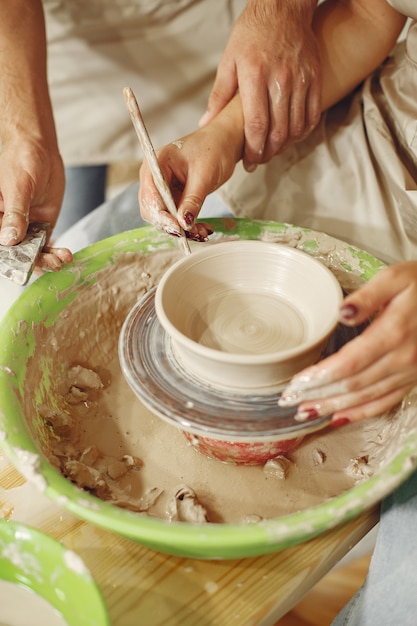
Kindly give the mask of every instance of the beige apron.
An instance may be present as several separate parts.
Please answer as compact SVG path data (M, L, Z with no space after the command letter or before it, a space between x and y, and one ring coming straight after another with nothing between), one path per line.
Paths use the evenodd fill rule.
M130 86L136 95L154 144L159 146L195 129L205 109L219 59L226 43L232 25L246 4L246 0L44 0L48 45L48 63L49 81L60 148L66 165L116 162L141 158L141 152L122 95L123 87Z
M324 115L318 128L306 141L291 148L251 174L247 174L239 163L232 178L221 190L222 197L237 216L283 221L323 231L356 245L389 262L406 259L417 259L417 22L412 22L405 41L397 45L393 55L355 94L330 110ZM397 7L410 17L417 18L417 0L402 0Z

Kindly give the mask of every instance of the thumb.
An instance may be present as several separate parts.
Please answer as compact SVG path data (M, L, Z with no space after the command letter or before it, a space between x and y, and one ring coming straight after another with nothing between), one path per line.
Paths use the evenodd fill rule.
M385 268L377 273L369 282L345 298L341 307L339 317L341 322L346 325L353 326L360 324L379 312L401 291L408 285L407 281L401 281L399 277L390 276L395 270L395 266Z
M190 170L178 206L177 217L178 221L185 231L189 231L192 229L198 216L206 196L212 192L217 188L216 181L216 171L210 168L201 166L195 171Z
M207 109L199 121L199 127L206 126L226 105L234 96L238 87L237 75L235 66L222 61L220 61L213 87L209 96Z
M177 218L179 223L185 231L190 231L194 225L197 219L205 198L204 194L194 192L186 193L186 189L178 209Z
M2 185L3 209L3 214L0 232L0 244L8 246L14 245L22 241L26 234L29 221L29 216L31 197L28 187L21 183L15 185L11 191Z

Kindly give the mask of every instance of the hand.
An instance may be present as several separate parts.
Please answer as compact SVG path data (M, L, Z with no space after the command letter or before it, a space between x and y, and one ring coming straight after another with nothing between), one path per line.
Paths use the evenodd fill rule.
M232 175L236 163L240 158L243 146L243 135L242 112L239 97L236 97L210 124L164 147L157 152L159 163L165 179L171 191L178 210L176 218L168 212L154 184L152 175L145 160L140 170L139 204L142 217L148 222L174 236L180 236L183 229L187 237L204 242L212 231L207 224L195 222L205 198L210 193L214 191Z
M278 403L282 406L291 406L301 403L297 411L300 421L306 420L333 413L332 424L337 425L376 416L394 407L417 382L417 272L417 260L393 265L381 271L363 287L345 298L341 311L340 321L349 326L355 326L375 315L373 320L363 333L345 345L335 354L296 375L284 391Z
M8 246L14 245L24 240L29 222L38 221L50 222L52 229L55 224L58 216L63 196L65 181L63 164L58 151L51 151L40 141L28 137L20 138L16 132L13 139L8 140L4 145L0 155L0 244ZM72 259L72 254L69 250L62 248L53 248L47 244L39 256L36 267L37 271L49 270L56 271L60 269L63 263L69 263Z
M307 136L319 122L321 111L321 69L319 47L312 29L312 20L317 0L288 0L284 3L273 0L249 0L247 6L235 23L219 65L214 85L209 98L207 111L199 123L203 125L215 117L239 90L242 101L244 117L245 147L242 161L248 171L252 171L257 164L266 162L290 144Z
M4 3L4 14L0 24L0 36L2 48L2 79L0 83L0 134L2 145L0 156L0 244L10 246L19 243L25 236L29 221L48 221L53 229L56 222L62 202L65 182L63 165L58 149L53 113L49 94L47 76L47 48L42 0L32 0L29 4L23 0L9 0ZM70 250L47 247L38 259L38 269L58 270L62 263L72 261Z

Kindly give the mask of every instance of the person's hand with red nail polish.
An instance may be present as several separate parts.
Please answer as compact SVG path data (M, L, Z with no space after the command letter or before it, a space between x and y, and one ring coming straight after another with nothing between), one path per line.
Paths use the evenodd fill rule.
M154 184L152 175L145 160L141 167L140 174L139 201L141 216L148 222L172 235L180 234L180 228L185 231L186 236L197 241L205 241L212 232L208 224L196 221L205 197L216 189L230 177L238 160L240 159L243 147L243 131L242 116L239 99L236 97L210 124L168 145L157 151L158 160L165 179L170 189L178 210L176 219L169 213Z
M357 326L370 319L372 321L361 334L346 344L336 353L294 377L282 394L280 404L284 406L299 404L298 411L302 415L314 410L317 415L333 414L332 421L337 424L346 423L377 416L395 407L417 383L417 260L392 265L382 270L363 287L346 297L341 308L340 322L346 325Z

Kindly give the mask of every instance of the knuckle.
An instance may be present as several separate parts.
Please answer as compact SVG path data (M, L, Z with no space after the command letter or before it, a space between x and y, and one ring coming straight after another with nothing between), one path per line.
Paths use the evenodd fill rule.
M269 150L266 153L270 158L278 154L284 150L287 144L288 138L288 132L283 132L279 133L275 133L270 135L268 139Z
M292 124L291 129L291 137L296 140L303 138L306 134L306 130L305 125L303 121L302 122L300 121L301 122L296 122Z
M288 137L288 128L281 127L274 129L270 132L269 139L270 142L273 147L279 147L283 145L287 141Z
M3 218L3 222L13 221L17 218L22 218L27 224L29 220L29 215L28 211L23 208L19 205L12 205L5 210Z
M288 90L291 86L293 82L293 76L292 72L289 67L283 65L280 69L278 82L283 92Z
M219 86L214 86L213 89L210 94L209 99L209 108L212 107L216 108L220 104L224 102L225 97L223 89Z
M389 349L390 346L396 347L406 345L408 344L407 351L411 349L411 345L408 341L409 337L409 329L405 324L399 323L397 324L393 324L388 339L388 343L387 348Z
M246 127L245 132L246 135L258 138L264 138L268 130L269 122L268 118L266 116L259 114L253 116L244 123Z
M200 209L202 201L199 195L194 193L190 193L189 195L188 193L185 201L184 204L187 208L187 210L192 210L192 211L197 213Z
M361 377L357 376L355 376L349 379L347 385L349 394L350 393L354 393L359 391L363 388L362 387Z
M417 343L412 342L408 341L406 349L402 351L402 363L403 367L408 368L415 368L417 364Z

